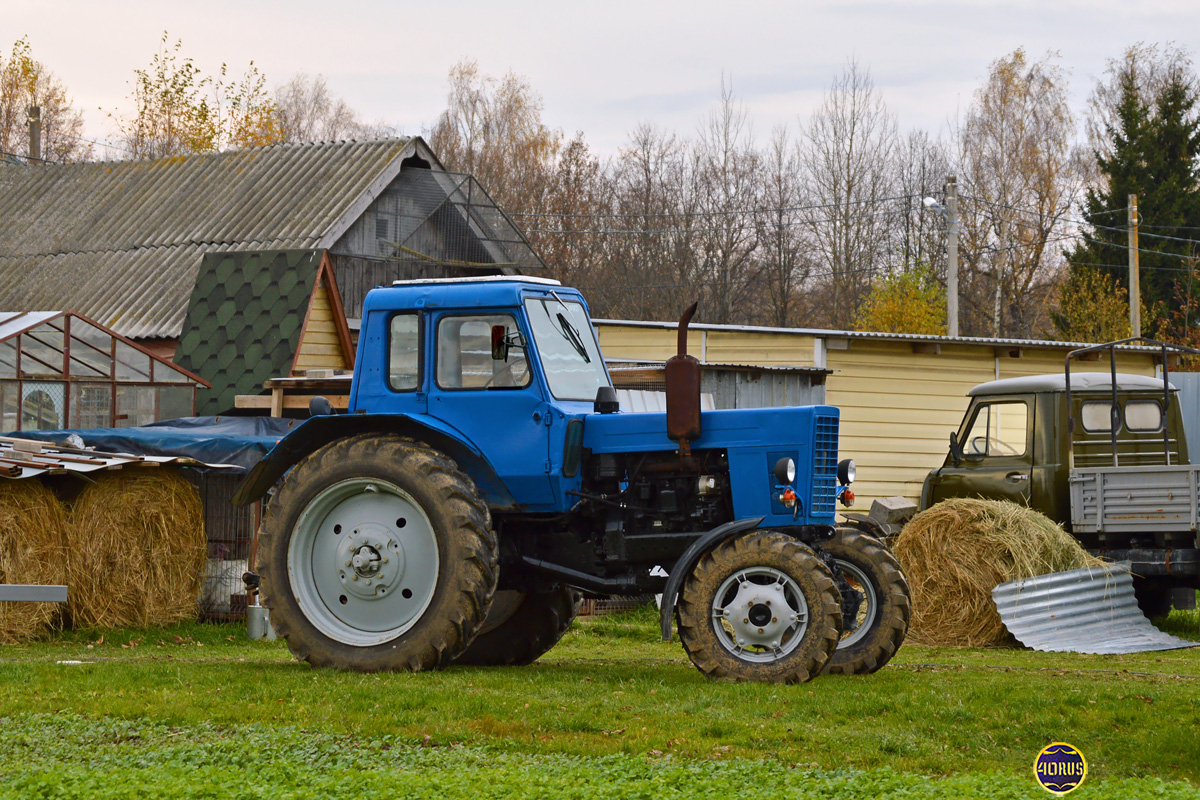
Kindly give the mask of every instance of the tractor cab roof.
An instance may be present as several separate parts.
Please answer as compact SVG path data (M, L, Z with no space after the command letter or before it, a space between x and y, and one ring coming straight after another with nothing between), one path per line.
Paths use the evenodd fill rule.
M364 303L364 311L433 308L500 308L520 305L524 296L530 294L549 295L552 291L564 299L583 300L577 290L564 286L557 280L524 276L500 276L492 276L407 280L396 281L390 286L377 288L368 293Z
M1061 392L1066 390L1065 374L1027 376L990 381L976 386L967 394L972 397L981 396ZM1071 392L1076 393L1112 393L1112 375L1107 372L1100 373L1084 372L1071 374ZM1163 392L1163 379L1133 374L1119 373L1115 376L1117 392Z

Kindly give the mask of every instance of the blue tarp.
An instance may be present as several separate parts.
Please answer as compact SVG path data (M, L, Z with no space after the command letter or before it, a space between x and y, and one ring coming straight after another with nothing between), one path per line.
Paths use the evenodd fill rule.
M142 455L189 457L210 464L232 464L249 471L282 438L304 421L267 417L222 417L191 417L162 421L139 427L121 428L75 429L51 431L24 431L11 435L60 444L72 433L82 438L86 446L100 451Z

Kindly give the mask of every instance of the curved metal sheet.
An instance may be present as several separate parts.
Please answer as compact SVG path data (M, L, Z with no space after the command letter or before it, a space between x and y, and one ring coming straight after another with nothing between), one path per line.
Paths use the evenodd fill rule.
M1200 646L1200 642L1186 641L1159 631L1141 612L1136 602L1128 562L1055 573L1003 583L992 589L993 600L1006 627L1025 646L1044 652L1073 652L1095 654L1113 654L1186 648Z

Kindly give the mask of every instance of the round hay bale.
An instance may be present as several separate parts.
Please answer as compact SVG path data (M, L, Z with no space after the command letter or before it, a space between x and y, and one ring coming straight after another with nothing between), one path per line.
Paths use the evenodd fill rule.
M122 471L102 473L79 494L72 506L66 539L69 588L68 614L74 628L157 627L195 618L206 556L203 510L197 489L174 470L167 468L128 468Z
M1005 643L1010 639L991 598L991 591L999 583L1103 563L1086 552L1075 539L1044 515L1011 502L953 498L938 504L915 516L894 541L893 550L908 578L912 593L913 611L909 637L916 641L928 645L980 647Z
M25 480L0 480L0 583L25 584L63 584L66 577L63 546L67 522L66 508L40 480ZM57 603L14 603L0 602L0 644L15 644L32 638L56 622L61 610Z

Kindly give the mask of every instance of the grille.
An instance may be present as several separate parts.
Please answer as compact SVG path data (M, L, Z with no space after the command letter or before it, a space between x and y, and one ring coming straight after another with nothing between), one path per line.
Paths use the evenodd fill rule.
M811 516L833 516L835 512L838 444L838 418L833 416L817 415L815 419L814 455L812 492L810 503Z

